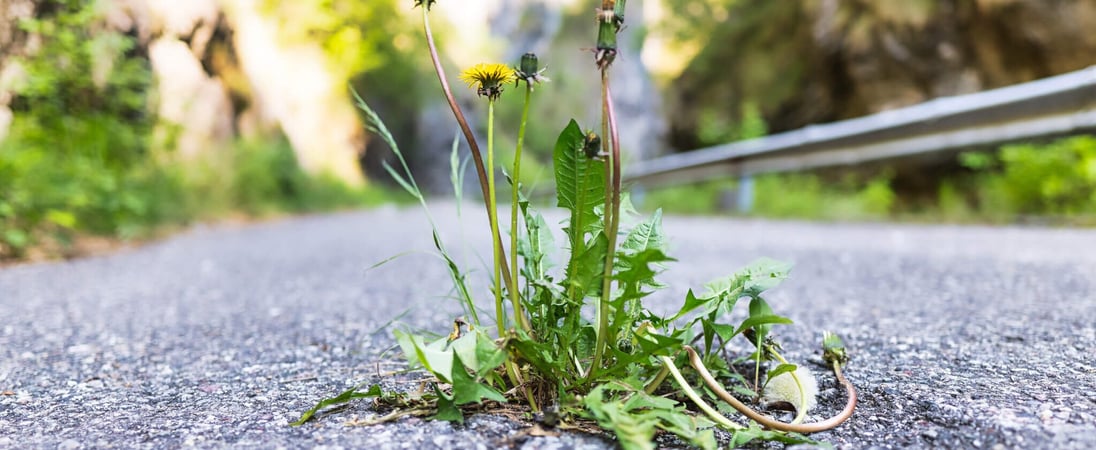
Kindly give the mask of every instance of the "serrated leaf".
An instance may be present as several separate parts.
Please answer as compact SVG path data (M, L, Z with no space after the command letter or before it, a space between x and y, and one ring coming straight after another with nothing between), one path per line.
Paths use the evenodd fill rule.
M462 411L458 408L451 395L446 395L436 384L434 387L437 398L436 401L437 411L432 418L437 420L441 420L463 424L464 418Z
M750 442L757 440L775 442L794 445L799 444L804 444L828 447L831 447L800 434L761 429L757 424L752 424L749 428L742 429L734 431L730 443L727 445L731 448L736 448L741 447Z
M738 299L745 296L756 297L766 290L776 286L787 277L792 265L766 258L757 260L730 276L717 279L710 282L706 285L706 290L703 294L697 295L690 290L682 307L673 318L673 321L699 308L703 308L702 315L720 316L730 313L736 304Z
M520 241L519 252L525 262L527 280L541 280L545 278L547 269L551 266L549 258L549 253L555 250L554 238L543 216L528 205L528 201L524 200L521 205L526 232Z
M589 243L585 244L581 252L572 252L572 260L567 270L569 275L564 284L572 294L575 301L579 302L584 296L599 296L603 286L601 281L604 274L604 266L608 245L608 241L604 234L599 233Z
M573 118L558 137L553 152L557 193L557 206L565 208L573 213L592 214L594 206L604 204L604 164L601 160L587 158L583 152L584 136L577 122Z
M653 279L657 273L656 269L652 268L652 264L675 261L659 249L646 249L633 253L621 254L618 263L620 269L614 277L624 285L626 290L630 288L637 290L643 286L661 286Z
M641 383L624 380L602 384L595 388L584 398L583 403L587 410L600 426L614 432L621 446L626 449L654 449L653 437L657 428L671 432L704 449L716 449L716 442L711 428L713 424L708 420L690 415L679 402L667 398L653 396L643 391Z
M778 285L786 279L792 267L791 263L786 263L767 258L761 258L748 265L742 272L747 276L743 283L742 291L743 295L754 297L758 296L763 292Z
M508 341L509 348L516 351L521 360L532 365L541 375L546 377L550 381L555 382L560 379L560 372L558 353L552 345L538 342L532 339L522 331L518 330L518 337Z
M362 384L341 393L335 397L323 399L312 408L303 413L301 417L296 421L289 424L292 426L299 426L310 420L316 413L325 408L341 404L347 403L356 399L371 398L379 397L383 395L380 385L373 385L367 390L363 392L358 390L365 384Z
M459 369L454 362L459 357L462 364L474 373L481 374L494 369L503 363L506 357L505 350L499 347L481 327L451 341L446 337L428 343L420 336L410 334L399 330L395 331L397 342L413 364L417 363L446 383L455 383L454 374L461 375L464 369Z
M570 213L566 230L571 251L566 270L566 282L568 296L574 301L580 300L592 288L586 283L588 279L587 275L595 269L588 264L594 259L589 251L593 246L587 245L586 236L587 227L598 221L594 208L605 203L605 177L604 162L586 157L583 149L585 138L576 121L571 120L567 126L559 135L553 153L553 158L557 192L557 206L566 208ZM598 244L596 236L594 244ZM604 260L604 253L600 259Z
M649 450L654 449L653 437L656 430L657 419L638 414L634 414L627 410L621 400L606 396L609 390L605 385L600 385L583 398L584 405L601 427L614 432L621 446L627 450Z
M479 328L474 331L476 337L475 356L477 363L477 367L476 371L482 379L483 374L496 368L503 364L508 356L505 350L496 343L487 333L484 329Z
M621 246L620 252L637 252L654 249L666 251L666 239L662 227L662 209L657 209L649 220L638 225L629 232Z
M473 403L481 403L484 399L505 402L505 398L501 393L477 380L477 377L470 374L462 362L461 358L458 357L453 367L452 376L452 383L453 401L457 406Z

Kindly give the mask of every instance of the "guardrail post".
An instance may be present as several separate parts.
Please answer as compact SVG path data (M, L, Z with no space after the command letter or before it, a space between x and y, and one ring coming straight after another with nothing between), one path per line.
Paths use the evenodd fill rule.
M740 178L738 182L736 207L737 213L746 214L752 211L754 200L754 178L751 174Z

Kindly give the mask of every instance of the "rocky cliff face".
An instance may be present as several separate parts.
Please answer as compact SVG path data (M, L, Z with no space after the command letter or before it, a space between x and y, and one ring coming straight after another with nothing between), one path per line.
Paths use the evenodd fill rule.
M708 108L730 113L747 101L759 104L771 131L789 130L809 124L848 118L921 102L939 96L962 94L1042 78L1096 64L1096 4L1090 0L920 0L916 1L814 0L799 2L777 2L746 0L730 11L728 23L717 27L708 44L673 86L672 136L675 147L685 149L695 148L699 113Z
M316 173L327 173L355 186L364 182L358 160L365 147L361 127L345 89L346 80L337 79L325 70L327 62L319 45L286 44L277 38L276 22L262 13L258 0L116 0L104 3L98 25L136 38L139 53L147 54L155 81L154 109L158 118L157 143L174 147L184 159L213 151L237 137L249 137L281 131L291 142L303 169ZM18 28L19 19L50 15L50 2L39 0L12 0L0 4L0 89L0 130L10 123L11 86L20 82L18 57L34 55L34 38Z

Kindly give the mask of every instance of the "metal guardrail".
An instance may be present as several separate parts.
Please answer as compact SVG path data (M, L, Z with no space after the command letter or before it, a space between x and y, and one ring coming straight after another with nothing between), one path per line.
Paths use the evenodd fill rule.
M811 126L762 138L715 146L634 163L623 171L624 180L642 186L682 184L722 177L739 177L748 180L756 174L796 171L885 160L1085 132L1096 131L1096 65L1085 69L1049 78L973 94L939 98L916 105L834 123ZM746 194L750 186L743 186L739 194ZM750 208L740 203L739 208Z

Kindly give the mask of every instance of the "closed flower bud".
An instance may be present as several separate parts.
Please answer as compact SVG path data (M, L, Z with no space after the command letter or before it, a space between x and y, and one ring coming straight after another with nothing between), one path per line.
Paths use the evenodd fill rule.
M539 60L536 54L529 52L523 55L516 73L515 84L520 81L525 81L530 88L538 83L551 81L543 75L544 69L539 68Z
M538 57L533 53L529 52L524 54L521 59L520 68L522 74L532 74L537 72L539 68L538 65Z

